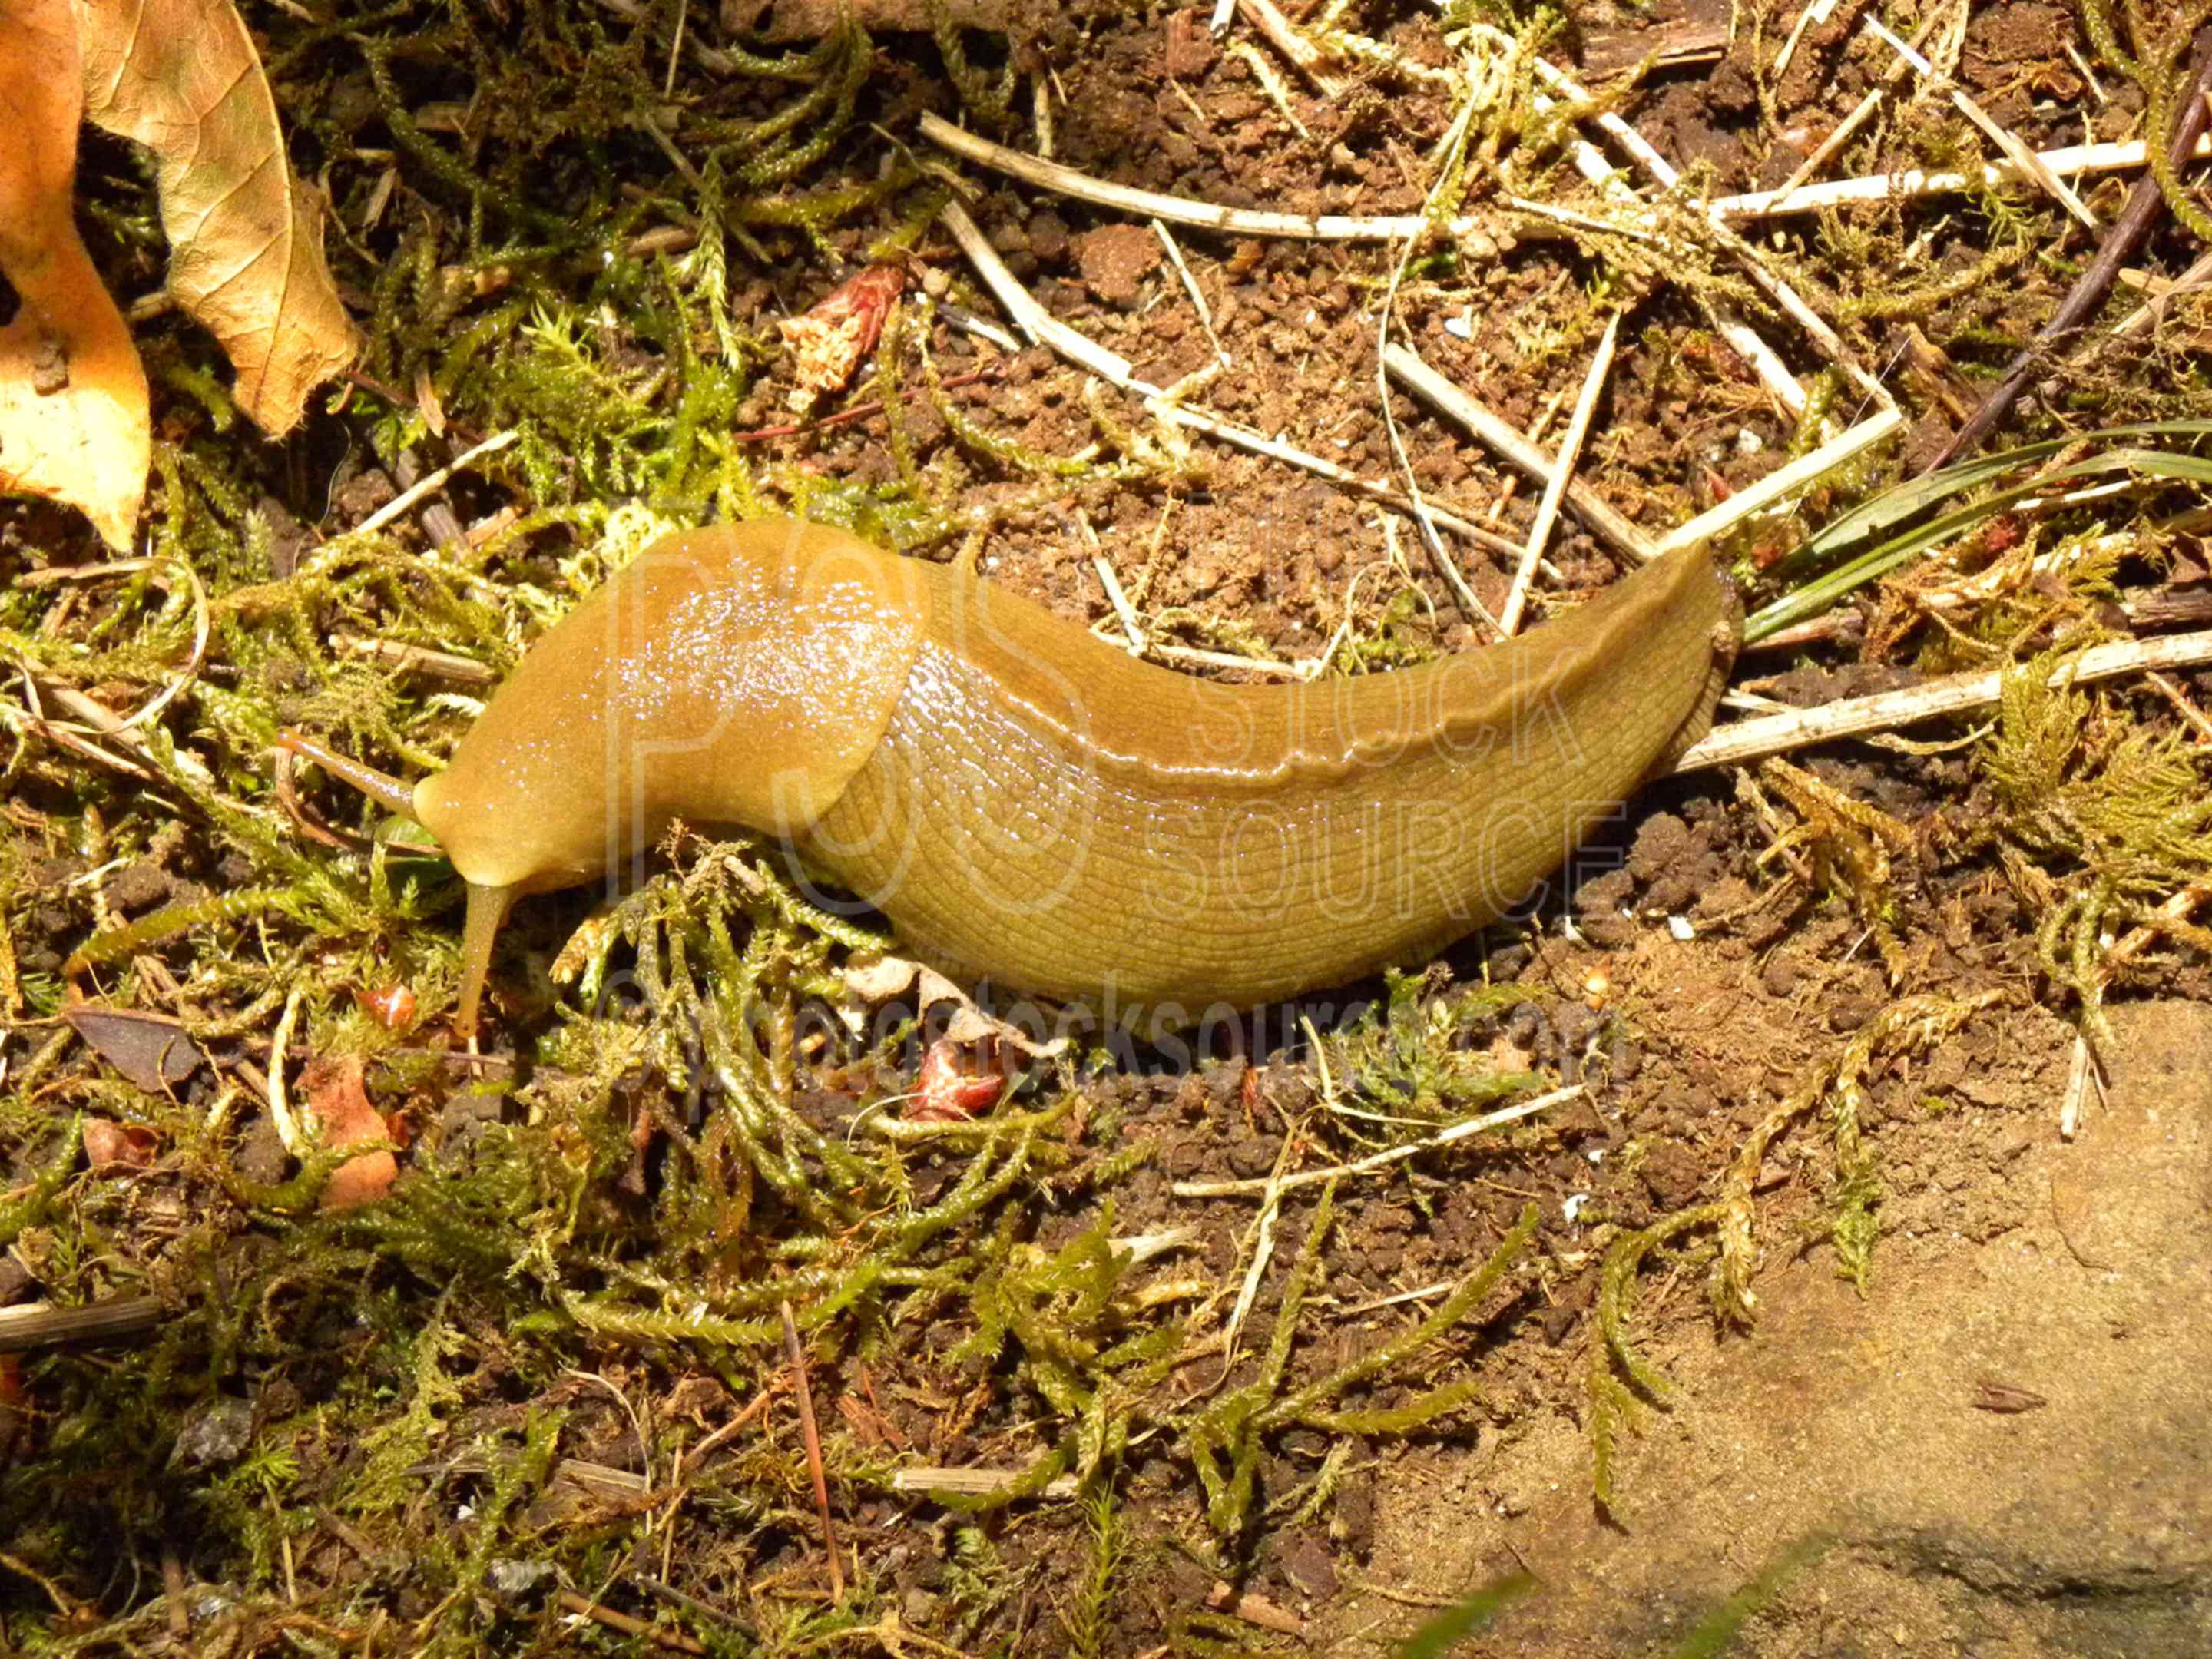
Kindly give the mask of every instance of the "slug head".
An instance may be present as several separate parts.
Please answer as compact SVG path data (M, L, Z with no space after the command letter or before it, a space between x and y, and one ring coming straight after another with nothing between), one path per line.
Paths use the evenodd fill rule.
M928 622L927 574L918 565L824 526L776 521L714 527L657 542L535 643L458 746L447 770L415 786L410 805L469 885L459 1027L471 1035L493 940L514 898L585 883L643 858L675 820L798 837L832 805L884 734Z

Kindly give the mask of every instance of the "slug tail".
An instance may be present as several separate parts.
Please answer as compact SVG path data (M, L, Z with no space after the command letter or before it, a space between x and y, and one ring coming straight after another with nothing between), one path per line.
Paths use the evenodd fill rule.
M410 787L401 780L344 756L295 730L286 728L278 733L279 746L313 762L333 775L351 785L388 810L412 822L418 822Z
M476 1049L479 1012L497 933L520 890L515 885L492 885L468 883L463 945L463 977L455 1024L458 1033L465 1040L471 1053Z

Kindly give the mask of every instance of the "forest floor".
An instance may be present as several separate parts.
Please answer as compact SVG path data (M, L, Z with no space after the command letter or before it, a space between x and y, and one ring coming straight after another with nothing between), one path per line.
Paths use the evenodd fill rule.
M139 326L157 417L150 576L104 582L94 537L58 507L0 507L0 617L20 678L125 710L179 677L196 603L161 567L189 562L214 626L162 715L90 758L24 702L6 764L0 1293L58 1308L157 1297L151 1330L0 1357L0 1652L1323 1653L2181 1656L2212 1626L2212 962L2188 921L2212 871L2203 800L2212 673L2187 670L1807 750L1796 771L1709 769L1650 786L1534 904L1410 970L1158 1048L1091 1041L1018 1066L1006 1128L871 1129L921 1087L943 1011L870 1048L853 942L788 903L744 846L679 845L637 891L526 900L502 944L481 1067L453 1052L453 884L340 785L273 758L286 725L411 777L437 764L520 647L652 534L722 515L803 511L994 580L1188 672L1380 672L1490 642L1513 561L1311 471L1178 427L1013 325L938 214L957 201L1017 284L1065 325L1200 407L1521 544L1543 492L1378 371L1381 330L1552 452L1613 317L1618 345L1575 476L1655 538L1880 411L1858 370L1900 406L1899 431L1723 544L1754 609L1807 535L1932 458L2094 255L2097 234L2018 181L1733 222L1836 332L1828 346L1768 304L1697 203L1778 186L1878 83L1887 98L1814 181L1983 164L1990 141L1864 27L1876 13L2033 149L2141 138L2147 96L2059 4L1842 0L1795 38L1796 1L1434 9L1372 0L1287 9L1329 51L1303 73L1252 25L1164 7L860 3L862 42L810 0L722 7L524 0L474 7L247 6L299 170L330 204L330 259L367 349L282 446L234 420L208 343L155 307ZM2033 659L2212 610L2186 492L2150 485L1972 526L1736 668L1737 690L1799 707ZM2057 356L1999 442L2209 416L2204 295L2181 291L2148 328ZM950 156L918 131L931 112L1097 179L1231 209L1419 216L1446 177L1460 235L1340 241L1171 228ZM1648 234L1571 164L1605 131L1539 106L1530 55L1566 68L1685 176ZM897 270L906 295L854 383L810 398L778 331L870 263ZM161 285L146 169L105 138L80 163L84 234L118 297ZM388 1194L339 1211L280 1116L365 1097L398 1149ZM684 1026L728 994L730 937L784 1034L717 1068ZM1535 625L1616 578L1621 561L1570 510L1535 579ZM1549 1109L1337 1181L1279 1184L1575 1084ZM2201 250L2170 224L2134 259L2099 329L2158 295ZM522 435L365 539L348 534L417 476L502 432ZM839 1560L833 1589L779 1302L796 1318ZM1706 1292L1738 1197L1756 1318L1723 1317ZM971 1515L924 1468L1029 1480ZM1716 330L1715 307L1747 318L1803 410ZM2108 224L2141 168L2075 181ZM181 907L71 977L71 952ZM1488 1588L1459 1636L1422 1626Z

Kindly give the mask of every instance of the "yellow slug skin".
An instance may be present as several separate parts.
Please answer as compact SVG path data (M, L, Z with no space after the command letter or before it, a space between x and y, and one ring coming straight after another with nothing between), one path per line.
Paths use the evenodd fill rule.
M952 568L894 556L827 528L773 521L716 527L658 543L536 643L460 744L447 771L416 787L415 809L471 886L466 1028L493 933L514 895L583 882L647 850L670 822L741 824L781 836L794 860L883 909L915 954L1008 987L1106 1007L1251 1006L1412 957L1494 917L1547 874L1660 763L1705 731L1734 655L1741 620L1733 592L1700 550L1672 553L1534 634L1406 672L1310 684L1224 686L1145 664L1036 605Z
M459 745L447 769L416 787L414 809L471 885L534 891L586 882L651 848L672 819L797 835L829 807L880 742L924 634L932 591L927 568L822 526L775 520L670 536L647 550L533 645Z
M1145 664L1039 607L945 567L929 566L930 621L880 743L800 844L808 860L884 910L913 951L950 968L1048 996L1127 1007L1250 1006L1414 957L1494 918L1559 866L1652 769L1704 732L1741 639L1741 611L1732 589L1701 550L1666 556L1534 635L1404 672L1310 684L1224 686Z

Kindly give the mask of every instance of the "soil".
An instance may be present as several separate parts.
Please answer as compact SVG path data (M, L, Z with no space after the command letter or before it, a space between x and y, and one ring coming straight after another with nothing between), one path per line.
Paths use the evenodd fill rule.
M1789 876L1731 777L1676 780L1644 791L1516 927L1492 927L1447 951L1431 984L1517 984L1528 999L1468 1042L1588 1094L1468 1157L1424 1159L1346 1187L1294 1374L1312 1376L1411 1328L1436 1285L1457 1281L1537 1205L1532 1262L1423 1372L1479 1379L1479 1401L1406 1440L1360 1440L1320 1513L1259 1532L1236 1590L1304 1622L1306 1650L1380 1655L1455 1597L1522 1570L1539 1582L1455 1652L1567 1656L1660 1653L1797 1541L1823 1545L1759 1597L1734 1651L1759 1656L2200 1654L2212 1623L2212 985L2201 957L2116 994L2108 1103L2059 1139L2076 1013L2040 971L2032 915L1984 854L1949 854L1939 836L1985 810L1966 762L1836 744L1804 762L1820 781L1911 827L1891 919L1905 966L1893 972L1847 896ZM1045 307L1164 386L1231 359L1194 401L1376 479L1395 469L1375 383L1383 251L1174 233L1208 318L1148 227L973 171L969 213ZM1350 614L1370 631L1396 593L1419 593L1389 636L1410 658L1482 642L1408 525L1307 473L1218 447L1190 489L1085 486L1000 523L981 555L990 577L1082 621L1109 620L1102 557L1176 644L1311 656L1346 619L1356 577L1383 566ZM1359 76L1336 99L1291 80L1295 132L1249 67L1188 10L1013 7L1024 53L1055 76L1054 158L1103 179L1227 205L1358 215L1417 214L1450 106L1433 88ZM1694 1254L1647 1271L1634 1326L1681 1396L1624 1446L1612 1510L1592 1502L1586 1391L1604 1246L1620 1234L1717 1195L1747 1131L1899 995L2005 995L1930 1053L1881 1054L1862 1116L1884 1190L1871 1284L1855 1291L1826 1239L1834 1158L1818 1124L1778 1142L1759 1181L1759 1321L1747 1333L1717 1326ZM1087 1109L1163 1150L1112 1193L1118 1233L1195 1228L1188 1269L1220 1285L1243 1273L1249 1201L1178 1198L1175 1182L1266 1176L1296 1137L1313 1164L1322 1091L1293 1018L1274 1010L1176 1076L1156 1060L1089 1085ZM1773 471L1796 434L1678 285L1637 301L1580 476L1646 528L1662 531ZM1408 274L1392 331L1523 429L1574 400L1599 329L1588 301L1602 263L1553 226L1500 210L1457 262ZM1887 67L1851 4L1807 31L1778 85L1760 75L1796 8L1747 6L1764 31L1625 92L1618 110L1703 188L1725 193L1778 184ZM899 1353L829 1365L813 1381L845 1450L1003 1468L1038 1450L1035 1406L945 1360L950 1328ZM2091 50L2065 8L1978 5L1958 79L2033 146L2130 134L2141 99L2109 70L2094 97L2066 49ZM1188 1465L1133 1452L1121 1496L1136 1534L1102 1651L1156 1655L1215 1589ZM961 410L1029 449L1066 456L1098 441L1085 376L1041 346L1005 354L939 322L931 346ZM881 1603L926 1638L954 1631L950 1528L941 1511L858 1486L838 1492L840 1527ZM2048 254L1932 301L1912 321L1971 387L2047 317L2087 241L2053 219ZM1055 1648L1090 1547L1065 1504L992 1523L1001 1571L1026 1588L975 1638L977 1651ZM1420 489L1517 542L1537 494L1454 428L1403 398L1393 403ZM632 1425L588 1388L505 1375L487 1358L453 1441L558 1402L570 1413L562 1455L620 1469L650 1465ZM1621 64L1730 22L1723 0L1586 9L1559 54ZM1917 675L1909 652L1864 658L1836 645L1747 660L1737 678L1793 704L1884 688ZM1913 283L1974 264L1990 224L1955 202L1867 216ZM880 417L763 440L755 453L826 480L879 484L892 476ZM14 915L15 961L49 975L89 929L80 858L33 876L53 897ZM766 337L850 274L811 255L731 274L740 322ZM885 46L868 118L904 137L919 110L955 107L921 34ZM187 847L106 872L103 902L125 915L227 878L216 854ZM669 1421L720 1425L732 1413L711 1366L611 1359ZM269 502L289 572L309 526L340 529L393 492L374 471L339 496L278 484ZM805 1525L786 1525L747 1566L754 1585L679 1583L718 1605L786 1606L757 1585L812 1584L817 1553ZM1829 307L1868 284L1820 226L1788 221L1771 237ZM1614 560L1570 518L1550 543L1540 611L1612 580ZM379 1574L328 1528L303 1536L294 1570L310 1585L353 1590ZM1429 11L1355 8L1357 24L1417 64L1445 61ZM1313 1477L1331 1443L1301 1431L1269 1454L1260 1487L1277 1497ZM514 924L521 959L558 950L580 913L543 903ZM898 416L925 471L957 452L943 419L918 399ZM1468 584L1493 614L1512 580L1507 561L1452 544ZM951 506L987 507L1035 495L1033 480L970 471ZM791 421L788 385L764 376L732 424L765 429ZM2194 386L2149 353L2136 368L2160 410L2184 411ZM1044 1210L1035 1240L1048 1250L1099 1218L1089 1200ZM251 1120L240 1165L271 1180L283 1166L266 1122ZM514 996L499 1041L525 1053L545 1000ZM458 1093L422 1114L457 1146L481 1107ZM1312 1188L1285 1200L1277 1234L1292 1251L1315 1214ZM1925 390L1905 384L1917 444L1949 424ZM1846 337L1864 362L1887 362L1887 324L1858 318ZM1802 375L1820 362L1784 324L1760 326ZM53 538L29 511L8 521L9 557ZM964 283L957 252L933 234L918 263ZM1251 1315L1264 1333L1285 1290L1279 1260ZM2170 274L2191 252L2169 233L2142 257ZM916 1202L930 1202L958 1171L916 1166ZM841 1127L850 1109L826 1078L815 1105ZM2127 180L2083 189L2108 222ZM280 1403L300 1411L318 1384L305 1365ZM1368 983L1305 1010L1338 1012L1382 988ZM803 34L809 9L777 4L778 28ZM855 261L878 228L831 237ZM2179 694L2203 704L2212 678L2179 675ZM1879 153L1908 149L1885 116Z

